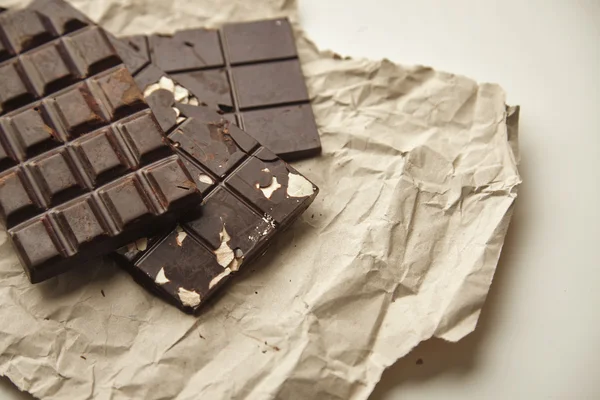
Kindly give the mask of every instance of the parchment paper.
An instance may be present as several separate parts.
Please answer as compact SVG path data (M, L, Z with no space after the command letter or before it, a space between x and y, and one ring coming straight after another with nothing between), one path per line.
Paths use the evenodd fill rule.
M517 109L506 109L504 91L497 85L479 84L468 78L423 67L403 67L387 61L341 59L330 52L319 52L298 28L298 43L324 149L321 157L294 164L322 189L315 203L255 266L246 271L197 317L187 316L141 289L130 277L107 261L83 265L77 270L36 286L29 284L3 232L0 236L0 373L36 396L60 399L100 398L179 399L367 399L383 370L420 342L433 336L456 342L473 330L491 283L520 182L517 166ZM297 22L294 0L248 1L234 0L176 1L152 0L78 0L74 4L114 33L128 34L179 29L228 21L288 15ZM18 1L4 1L5 6Z

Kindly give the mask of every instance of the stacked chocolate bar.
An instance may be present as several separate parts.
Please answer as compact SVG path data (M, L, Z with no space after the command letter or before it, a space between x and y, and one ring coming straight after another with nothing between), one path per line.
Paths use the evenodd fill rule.
M221 30L193 29L172 34L115 38L63 0L38 0L23 9L0 13L0 216L31 283L40 282L72 268L86 268L86 261L110 253L144 286L184 310L192 312L239 271L262 254L277 235L291 225L313 201L319 189L285 161L319 154L320 141L288 20L282 19L225 25Z

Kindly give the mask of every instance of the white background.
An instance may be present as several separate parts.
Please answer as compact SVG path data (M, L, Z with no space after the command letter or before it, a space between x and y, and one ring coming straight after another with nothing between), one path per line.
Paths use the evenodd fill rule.
M489 82L500 83L507 92L509 104L521 104L520 144L522 159L520 170L524 181L495 279L476 332L457 344L433 340L421 345L385 373L371 400L432 399L600 399L600 194L600 1L588 0L487 1L467 0L438 1L398 0L299 0L303 27L318 46L356 57L385 58L404 64L422 64ZM21 395L6 381L0 381L0 399L31 399Z

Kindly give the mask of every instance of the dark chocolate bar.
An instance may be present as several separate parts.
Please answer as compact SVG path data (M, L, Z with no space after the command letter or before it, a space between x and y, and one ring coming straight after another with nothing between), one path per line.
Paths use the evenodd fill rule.
M312 202L318 191L310 182L247 134L228 121L233 115L219 115L206 107L189 105L197 103L197 98L186 88L124 44L121 46L109 35L119 54L135 77L138 86L144 90L145 97L162 127L171 132L169 136L190 172L198 189L206 195L206 201L187 217L188 222L161 235L142 238L118 251L117 259L148 289L155 292L186 311L194 311L234 273L264 252L277 234L289 226ZM63 24L89 24L90 20L62 0L37 0L32 4L54 21L59 21Z
M185 209L200 202L201 195L181 160L174 152L135 82L102 29L74 22L60 24L30 9L1 13L0 21L0 218L5 225L19 257L31 281L38 282L94 257L107 253L149 232L159 232L172 225Z
M140 240L119 251L123 263L143 285L159 294L185 311L193 312L237 271L263 253L276 235L288 227L312 203L319 190L303 176L247 134L218 114L200 106L204 115L186 119L170 136L177 150L186 160L186 164L205 199L196 216L161 237ZM183 111L194 106L178 105Z
M288 20L284 18L244 23L227 24L220 30L197 29L180 31L171 36L164 35L138 36L123 38L140 56L147 58L185 87L203 104L222 113L231 115L227 117L269 149L287 161L318 155L321 149L320 141L297 53L293 34Z

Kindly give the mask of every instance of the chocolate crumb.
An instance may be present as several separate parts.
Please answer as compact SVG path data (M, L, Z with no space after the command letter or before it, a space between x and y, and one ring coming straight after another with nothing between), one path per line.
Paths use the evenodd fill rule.
M205 337L201 334L199 332L199 336L201 339L205 339Z
M103 297L107 297L105 295L105 292L102 290L101 289L101 293Z
M82 360L87 360L87 358L82 355L80 355L80 358L84 359Z
M423 363L423 359L419 358L418 360L417 358L416 365L422 365Z

